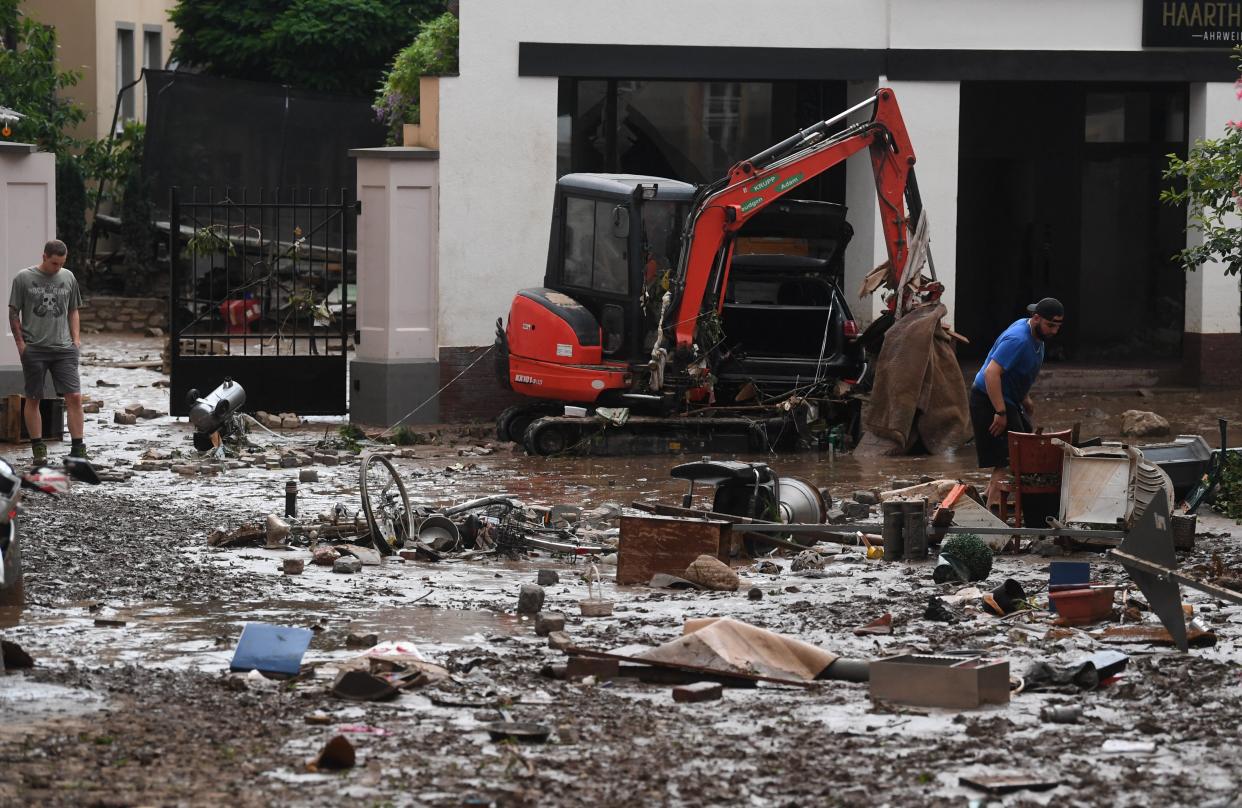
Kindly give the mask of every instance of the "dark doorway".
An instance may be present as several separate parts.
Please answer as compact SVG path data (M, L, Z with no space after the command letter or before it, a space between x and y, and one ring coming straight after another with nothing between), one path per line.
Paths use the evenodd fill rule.
M1185 277L1170 257L1184 246L1185 210L1161 205L1158 198L1167 153L1186 153L1186 85L1132 84L977 82L962 84L955 325L973 341L968 352L982 358L1000 331L1024 313L1024 305L1046 295L1058 296L1068 307L1067 325L1050 356L1100 363L1180 357Z

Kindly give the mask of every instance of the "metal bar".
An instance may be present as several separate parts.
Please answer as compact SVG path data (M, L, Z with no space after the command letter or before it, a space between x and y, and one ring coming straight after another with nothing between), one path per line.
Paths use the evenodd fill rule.
M1126 535L1123 531L1104 530L1050 529L948 526L942 532L958 534L995 535L1022 535L1042 537L1057 537L1113 539L1122 539ZM875 533L880 531L883 526L877 523L825 524L801 524L751 523L747 522L747 529L756 532L785 533L851 533L860 531Z
M347 356L348 326L347 322L348 300L348 274L347 250L351 227L355 229L355 244L356 240L356 217L353 212L354 207L350 202L349 191L343 186L340 190L340 200L339 225L341 229L340 247L341 251L340 277L341 291L341 310L339 320L339 349L342 357ZM355 279L356 275L356 257L355 259Z
M249 225L249 208L241 208L242 220L242 225L241 232L244 237L248 233ZM249 289L249 272L245 270L244 252L240 258L243 269L242 281L245 288ZM248 356L249 348L251 340L243 338L241 342L243 347L243 356ZM241 189L243 202L248 201L248 186ZM233 342L229 342L230 355L232 355Z
M1194 588L1226 601L1242 604L1242 593L1237 592L1181 573L1176 570L1147 560L1126 552L1114 549L1108 551L1107 555L1117 560L1125 566L1152 574L1163 579L1172 580L1184 585Z
M179 355L179 333L177 327L177 309L178 301L182 293L179 288L178 281L180 259L180 240L174 233L174 229L170 226L169 241L170 271L169 279L170 287L168 320L170 337L170 363L175 362ZM180 197L179 188L175 186L170 188L170 198L169 207L170 221L175 222L179 225L180 209Z
M813 125L797 133L753 156L747 161L757 169L764 167L764 161L782 154L802 142L810 135L821 132L825 132L834 124L845 119L850 115L876 103L877 99L874 95L869 98L842 112L828 119Z

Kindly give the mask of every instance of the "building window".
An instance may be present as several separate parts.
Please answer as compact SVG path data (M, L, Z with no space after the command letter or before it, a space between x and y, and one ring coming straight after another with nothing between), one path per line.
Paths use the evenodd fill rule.
M162 31L160 26L144 26L143 37L143 68L149 70L159 70L163 68L162 55ZM144 114L146 106L147 87L144 79L143 85L144 105Z
M135 74L135 31L132 25L118 22L116 53L116 87L118 94L127 85L133 81ZM134 87L126 90L121 99L118 128L122 121L133 120L136 116Z

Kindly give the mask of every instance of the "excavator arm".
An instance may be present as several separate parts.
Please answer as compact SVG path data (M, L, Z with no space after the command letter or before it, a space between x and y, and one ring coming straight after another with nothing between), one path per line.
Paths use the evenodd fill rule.
M726 177L701 189L689 215L672 296L656 352L665 351L670 341L681 355L693 353L700 315L720 308L727 284L734 234L755 215L796 188L864 149L869 149L888 257L888 286L898 292L891 304L899 317L911 303L912 290L901 288L910 255L910 238L922 212L913 170L915 155L893 91L883 87L869 100L799 133L732 167ZM852 113L874 106L872 118L831 135L828 130Z

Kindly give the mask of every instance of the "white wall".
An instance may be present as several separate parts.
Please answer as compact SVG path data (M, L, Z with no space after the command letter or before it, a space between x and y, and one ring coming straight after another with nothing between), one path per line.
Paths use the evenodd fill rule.
M555 181L557 79L518 77L519 42L587 43L738 47L1137 50L1141 47L1141 4L1132 0L794 0L760 4L721 0L630 0L620 3L598 0L461 0L460 76L441 81L441 163L440 344L445 347L490 344L496 317L505 316L514 290L540 284L545 268L550 209ZM952 306L955 267L958 84L903 82L896 88L919 159L918 178L932 218L933 253ZM849 257L846 294L853 298L863 274L885 256L874 227L859 219L864 187L869 195L866 210L875 206L868 172L850 171L847 193L857 233L855 244L873 243L879 250ZM850 93L873 85L861 81Z
M890 34L888 47L896 49L1059 50L1138 50L1141 46L1141 0L885 0L890 12Z
M894 91L916 156L915 172L924 209L930 217L930 244L937 277L947 287L943 300L950 309L948 321L952 321L956 275L957 190L958 166L958 128L960 113L960 86L958 82L895 82L882 77L876 83L850 82L848 89L848 102L851 106L874 92L875 86L886 86ZM856 296L864 276L888 258L883 231L878 218L880 214L874 180L865 153L860 153L847 164L847 191L848 219L856 232L846 255L845 292L855 318L861 323L869 323L883 310L884 302L880 290L863 302Z
M701 0L627 0L623 3L575 0L461 0L460 77L441 80L440 108L441 188L440 342L443 347L490 344L497 316L506 316L512 295L520 287L542 284L555 176L558 79L518 77L519 41L704 46L765 46L847 48L883 48L886 44L886 3L839 0L786 0L774 6Z
M1210 263L1186 274L1185 331L1204 334L1219 333L1239 333L1239 305L1242 295L1239 291L1239 277L1225 275L1221 263ZM1227 123L1242 116L1242 101L1238 100L1233 84L1224 83L1191 84L1189 111L1189 139L1191 143L1203 138L1214 139L1223 136ZM1188 230L1188 244L1194 246L1202 243L1202 235ZM1240 226L1235 217L1235 226Z
M24 153L14 144L0 149L0 263L0 289L6 301L14 275L25 268L40 263L44 244L55 235L55 157L49 153ZM7 380L12 373L20 374L20 362L7 316L3 328L4 338L0 340L0 374ZM0 394L21 392L19 383L15 389L0 389ZM75 266L74 256L70 255L68 265Z
M867 167L868 154L864 152L857 155L846 164L846 193L847 219L854 229L854 235L845 255L845 272L842 290L857 322L863 326L872 322L881 310L882 300L879 292L866 299L859 299L858 292L867 274L887 258L879 225L877 196L873 173ZM847 107L851 107L874 95L879 86L879 81L860 81L847 84ZM870 109L849 118L849 123L857 123L870 115Z

